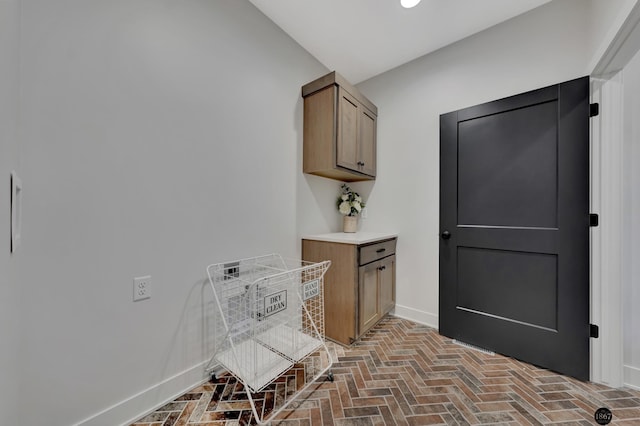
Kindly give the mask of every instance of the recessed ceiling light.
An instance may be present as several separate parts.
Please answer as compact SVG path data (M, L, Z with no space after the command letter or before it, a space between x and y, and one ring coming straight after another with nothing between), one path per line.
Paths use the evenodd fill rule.
M401 5L405 8L411 8L417 5L421 0L401 0Z

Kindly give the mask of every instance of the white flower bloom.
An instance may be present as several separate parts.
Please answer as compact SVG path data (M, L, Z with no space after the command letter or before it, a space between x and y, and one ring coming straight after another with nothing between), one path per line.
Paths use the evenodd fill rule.
M344 183L341 187L341 192L337 199L337 202L339 213L343 215L353 216L357 215L362 212L365 205L363 198L358 194L353 191Z
M340 205L339 208L339 212L343 215L348 215L351 211L351 207L347 201L343 201Z

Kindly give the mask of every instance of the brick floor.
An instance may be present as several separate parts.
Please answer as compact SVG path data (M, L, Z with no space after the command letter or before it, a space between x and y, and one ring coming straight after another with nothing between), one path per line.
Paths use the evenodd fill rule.
M335 379L332 383L323 376L303 392L299 392L308 377L309 363L300 363L254 397L259 410L266 416L285 401L292 400L289 406L276 417L272 424L287 425L428 425L432 424L465 425L503 424L524 425L557 424L595 425L594 412L600 407L608 407L613 413L612 425L640 425L640 392L627 389L613 389L602 385L581 382L507 357L486 354L454 344L451 340L440 335L434 329L395 317L387 317L350 348L329 344L336 358L331 368ZM131 426L243 425L256 423L242 385L230 376L226 375L196 388L136 422Z

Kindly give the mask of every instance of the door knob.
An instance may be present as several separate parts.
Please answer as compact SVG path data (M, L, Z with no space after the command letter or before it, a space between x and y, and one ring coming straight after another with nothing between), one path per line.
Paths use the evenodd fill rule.
M442 231L441 237L445 240L446 240L450 239L451 235L452 234L448 231L446 229L443 233Z

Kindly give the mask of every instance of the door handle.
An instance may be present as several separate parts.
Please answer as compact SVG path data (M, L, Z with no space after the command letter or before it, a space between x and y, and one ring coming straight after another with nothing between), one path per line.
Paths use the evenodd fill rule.
M449 231L445 230L446 231L442 232L441 237L445 240L447 240L451 238L451 233Z

